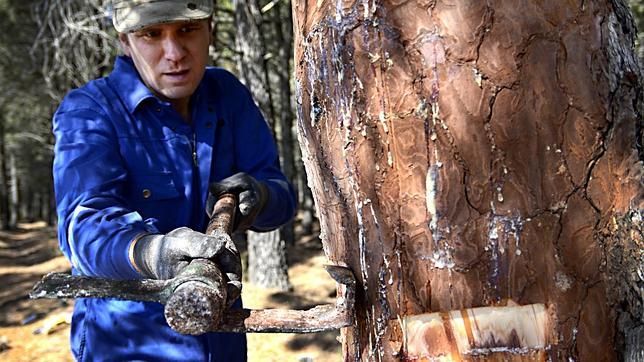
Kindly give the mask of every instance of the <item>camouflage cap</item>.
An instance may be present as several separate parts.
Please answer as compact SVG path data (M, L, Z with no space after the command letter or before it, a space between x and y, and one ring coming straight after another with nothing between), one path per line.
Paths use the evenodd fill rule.
M213 11L213 0L112 0L113 12L113 24L116 30L122 33L135 31L150 25L178 21L206 19L212 15Z

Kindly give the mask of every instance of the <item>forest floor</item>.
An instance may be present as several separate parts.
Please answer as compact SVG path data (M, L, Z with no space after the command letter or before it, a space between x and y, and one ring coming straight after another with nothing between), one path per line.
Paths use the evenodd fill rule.
M20 224L18 231L0 232L0 361L73 361L69 348L69 322L74 301L54 300L28 300L28 294L34 284L45 274L52 271L69 271L69 264L58 250L55 230L40 223ZM282 292L258 288L245 282L242 294L246 308L276 308L305 309L318 304L335 302L335 284L321 266L326 262L319 239L317 235L299 238L295 245L289 249L289 272L293 292ZM338 332L311 334L248 334L248 356L250 362L291 361L302 362L341 361L340 345L337 340Z

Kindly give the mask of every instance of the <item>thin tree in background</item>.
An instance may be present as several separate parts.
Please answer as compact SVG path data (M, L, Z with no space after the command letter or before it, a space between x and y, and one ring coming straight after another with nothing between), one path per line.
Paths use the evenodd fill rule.
M0 113L0 200L1 224L2 230L10 230L13 226L11 223L11 219L9 197L9 176L6 162L8 159L6 151L6 146L5 117Z
M273 128L276 124L276 112L271 90L267 60L266 41L263 27L264 22L258 1L254 0L233 0L237 32L236 40L239 54L238 65L239 76L252 93L266 119ZM248 231L248 277L251 282L262 287L289 290L291 286L288 276L287 253L285 234L293 234L282 232L284 227L270 232L260 233ZM292 223L285 226L292 228Z
M273 62L269 62L269 69L277 79L275 88L276 112L277 116L275 128L278 134L278 146L282 171L288 179L297 187L297 173L295 167L295 152L296 146L294 142L294 117L291 86L291 69L293 56L292 49L292 24L290 6L290 2L287 2L286 6L282 7L279 1L272 1L262 9L264 16L269 18L269 24L274 30L274 46L276 54ZM294 220L280 228L281 236L287 244L293 245L295 241L294 226ZM284 7L286 11L282 11Z
M637 49L637 53L639 57L641 66L644 67L644 1L640 0L628 0L629 4L634 15L634 19L636 24L637 33L636 44L638 45Z

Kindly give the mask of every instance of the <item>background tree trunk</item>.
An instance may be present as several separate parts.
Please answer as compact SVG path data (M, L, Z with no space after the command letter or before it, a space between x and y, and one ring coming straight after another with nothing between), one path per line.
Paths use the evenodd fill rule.
M18 172L16 164L16 159L15 155L11 152L9 152L9 175L10 179L9 184L9 189L10 193L9 200L9 212L10 218L9 225L9 229L15 228L19 219L19 193L18 176Z
M57 213L55 200L54 193L54 189L53 182L48 183L47 194L47 204L48 208L47 217L47 224L50 226L54 226L57 221Z
M286 257L286 243L280 236L279 230L266 233L258 233L250 231L247 233L248 247L248 271L249 281L255 285L265 288L271 288L283 291L288 291L292 289L288 275L288 267Z
M266 45L262 28L262 18L258 2L254 0L234 0L237 33L236 37L240 54L238 62L239 76L250 90L271 127L275 125L275 110L272 99L266 59ZM290 283L288 279L286 250L280 229L269 232L261 233L248 232L248 276L250 281L258 281L259 286L290 289ZM285 226L292 230L292 223Z
M614 360L629 347L624 345L644 323L641 291L643 270L642 207L642 79L633 50L634 27L624 1L565 2L549 0L538 2L492 1L434 1L294 2L295 51L298 121L303 158L316 201L326 255L334 262L351 266L359 280L356 325L342 331L345 359L387 361L403 358L437 358L461 353L452 344L443 348L432 346L432 336L409 341L409 321L416 315L478 307L544 304L553 319L546 332L554 336L543 349L526 351L499 340L480 349L481 359L518 360L538 356L555 360Z
M6 149L6 137L5 126L6 120L3 115L0 115L0 209L2 210L1 223L2 230L9 230L11 225L10 193L9 178L9 174L7 168L7 161L8 159Z
M294 152L295 148L293 133L294 119L293 108L291 102L292 95L290 81L292 54L292 32L283 29L292 29L290 3L284 17L282 13L282 7L279 2L275 2L271 12L271 24L275 33L275 42L277 49L277 60L272 68L277 78L278 88L279 113L279 117L277 121L279 133L278 141L281 165L281 168L284 174L293 185L297 185L296 181L295 158ZM295 241L294 226L293 220L280 228L281 238L289 245L293 245Z
M236 40L239 53L238 62L238 70L239 76L242 81L250 90L258 104L264 116L272 127L274 123L275 115L272 99L265 56L266 52L266 46L265 41L262 35L262 19L257 0L233 0L237 33Z

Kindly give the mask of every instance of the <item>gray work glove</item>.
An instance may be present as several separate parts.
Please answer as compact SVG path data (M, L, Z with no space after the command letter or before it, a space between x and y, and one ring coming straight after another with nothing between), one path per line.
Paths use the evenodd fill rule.
M234 194L238 196L238 202L233 229L242 231L251 227L255 219L263 209L268 201L269 196L269 192L266 185L248 174L241 172L217 182L211 183L209 189L210 190L207 201L206 208L209 217L212 217L211 213L216 202L223 194L230 193Z
M150 278L164 280L173 278L195 258L209 259L216 263L222 272L228 276L229 282L236 282L241 283L241 262L239 254L233 242L228 238L218 238L209 236L186 227L180 227L164 235L147 235L138 240L133 247L132 259L145 278ZM226 239L230 240L227 242L221 242Z

